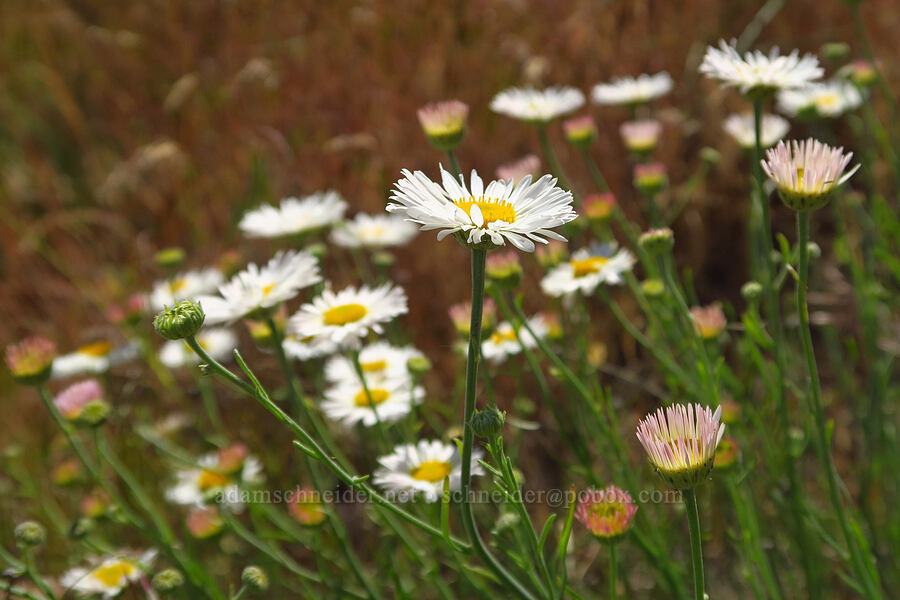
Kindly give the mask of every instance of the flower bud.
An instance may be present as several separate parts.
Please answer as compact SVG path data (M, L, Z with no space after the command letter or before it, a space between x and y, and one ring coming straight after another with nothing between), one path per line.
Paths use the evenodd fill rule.
M654 196L663 190L668 183L665 166L660 163L651 163L635 165L633 182L635 187L643 194L647 196Z
M602 194L592 194L586 197L583 202L583 213L591 222L602 223L607 222L616 206L616 198L614 194L610 193L604 193Z
M32 548L42 545L46 539L46 530L41 524L34 521L26 521L19 524L14 531L15 538L20 545L25 547Z
M734 466L738 460L740 453L739 448L735 440L730 436L725 435L722 439L716 449L714 461L714 469L719 470L727 470Z
M589 148L597 138L597 128L593 117L587 115L566 120L562 124L563 130L568 141L576 148L585 150Z
M626 122L620 126L620 133L627 149L634 154L640 157L645 158L651 154L656 149L662 130L662 126L657 120L646 120Z
M501 411L495 406L492 405L481 411L476 411L472 417L470 423L474 433L478 437L491 441L495 440L500 436L505 420L505 412Z
M844 60L850 54L850 47L847 43L841 42L830 42L822 45L821 50L822 55L827 59L836 62Z
M421 377L430 371L432 367L432 363L427 357L421 356L416 356L411 358L407 362L407 369L410 374L416 377Z
M811 259L817 259L821 257L822 252L820 247L815 241L811 241L807 243L807 253Z
M269 585L269 581L265 572L259 566L248 566L243 571L241 577L243 583L253 591L266 591Z
M372 261L375 266L381 268L389 268L395 264L396 258L394 254L386 250L382 250L375 252L372 256Z
M200 331L205 320L205 314L200 304L191 300L182 300L160 312L154 319L154 327L160 335L169 340L179 340L194 336Z
M104 424L108 419L111 409L110 405L106 402L102 400L94 400L85 405L80 414L78 420L89 427L98 427Z
M721 158L721 154L715 148L709 147L703 147L700 151L700 158L704 161L710 164L717 164Z
M69 537L74 540L81 540L94 531L95 527L95 523L93 519L86 517L82 517L75 520L69 528L68 533Z
M170 568L159 572L153 577L151 583L153 588L157 591L163 593L172 591L180 587L184 584L184 578L180 571Z
M219 533L222 529L224 525L223 521L217 509L213 507L195 509L189 513L186 519L186 526L189 532L194 538L201 539L207 539Z
M307 526L317 526L324 522L327 516L321 501L319 493L315 489L309 488L302 488L297 491L290 500L288 508L292 516L301 524Z
M511 179L516 183L527 175L531 175L533 178L539 176L541 168L540 158L533 154L529 154L517 160L507 163L502 164L497 168L496 173L498 179L507 180Z
M442 151L450 151L456 148L464 137L469 107L463 102L456 100L451 100L429 104L418 110L417 115L421 126L428 139L435 148Z
M16 344L8 346L6 350L6 363L15 381L23 385L40 385L49 380L53 361L56 355L56 345L46 338L38 337L30 337Z
M183 263L186 257L185 251L178 247L172 247L161 250L157 252L154 258L159 267L169 270L175 270Z
M492 252L487 258L486 263L486 274L489 280L499 288L510 290L518 286L522 277L523 271L516 251Z
M648 298L655 299L663 297L666 293L666 288L663 282L658 279L653 278L645 280L640 284L643 292Z
M741 289L741 293L745 300L749 302L756 302L761 298L764 290L763 286L758 281L749 281L744 284Z
M318 242L307 245L305 248L305 250L318 260L322 260L327 253L327 246L323 243Z
M643 249L653 256L670 253L674 246L674 235L671 229L667 228L649 229L641 235L639 239L639 243Z

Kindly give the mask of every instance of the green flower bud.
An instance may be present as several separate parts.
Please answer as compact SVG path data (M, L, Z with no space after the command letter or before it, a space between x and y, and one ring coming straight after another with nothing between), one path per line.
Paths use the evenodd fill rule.
M431 361L427 358L422 356L410 358L407 362L407 369L411 375L421 377L430 371L432 367Z
M396 258L394 254L384 249L373 254L372 259L374 265L381 268L388 268L394 265Z
M155 254L155 258L156 264L165 269L173 270L178 268L184 261L186 257L185 251L183 249L176 247L172 247L161 250Z
M820 246L815 242L811 241L807 243L807 250L809 257L813 259L817 259L821 257L822 252Z
M68 533L70 537L75 540L81 540L92 532L95 528L95 524L93 519L85 517L75 520L70 527Z
M742 286L741 293L745 300L752 302L758 301L761 297L764 290L762 285L756 281L749 281Z
M266 591L269 585L269 581L265 572L259 566L248 566L243 570L241 578L243 583L249 588L254 591Z
M18 543L25 547L33 548L42 545L46 539L46 530L41 524L34 521L25 521L18 525L14 531L15 537Z
M844 59L850 54L850 47L847 43L841 42L830 42L822 45L821 50L822 55L827 59L836 62Z
M160 335L169 340L179 340L194 336L200 331L205 320L205 314L200 304L191 300L182 300L160 312L154 319L154 327Z
M639 239L639 244L651 255L659 255L671 252L674 246L674 235L671 229L667 228L660 228L656 229L651 229L641 235Z
M720 153L714 148L710 147L705 147L700 150L700 156L702 160L708 163L713 164L718 163L721 157Z
M473 431L476 436L490 441L494 441L500 436L505 420L505 413L501 411L495 406L491 406L481 411L476 411L470 422Z
M646 280L641 283L641 287L643 292L648 298L655 299L663 297L666 292L665 284L660 280L655 278Z
M306 246L305 250L317 259L320 260L326 255L327 251L327 247L324 243L319 242L313 243Z
M110 405L106 402L102 400L94 400L85 405L78 416L78 421L90 427L98 427L104 424L108 419L111 409Z
M429 104L418 110L417 115L421 126L431 144L440 151L449 151L454 149L462 142L465 132L469 107L457 99Z
M180 587L184 584L184 577L179 571L170 568L159 572L152 579L151 584L156 591L164 593L174 590Z

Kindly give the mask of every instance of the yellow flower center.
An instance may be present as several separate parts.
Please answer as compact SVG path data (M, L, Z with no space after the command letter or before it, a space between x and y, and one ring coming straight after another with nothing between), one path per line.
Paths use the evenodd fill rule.
M230 480L227 476L217 472L209 470L202 471L197 480L197 486L201 491L205 492L211 489L222 487L228 484Z
M323 320L326 325L334 325L339 326L358 321L367 315L368 312L365 306L354 303L334 307L326 311L323 315Z
M471 209L473 205L478 206L484 219L484 225L496 221L502 221L513 224L516 220L516 213L514 208L511 203L505 200L499 199L486 198L482 195L477 199L473 196L467 198L461 198L454 201L455 205L463 210L471 217Z
M593 514L602 518L609 518L621 513L625 513L625 505L621 502L598 502L591 507L591 511Z
M263 297L267 297L272 291L275 287L277 282L273 282L263 287L262 292Z
M369 407L370 403L369 396L371 396L371 404L377 405L385 401L389 398L390 394L387 390L381 389L370 389L368 396L365 390L361 390L354 398L354 404L359 407Z
M116 587L122 584L124 579L132 575L136 569L135 565L129 561L122 561L99 567L92 572L92 577L100 582L107 587Z
M433 460L429 460L422 463L410 471L410 476L417 480L432 482L442 481L451 471L451 466L449 462Z
M589 257L589 258L577 260L573 260L569 263L573 266L574 276L577 278L583 277L597 272L608 263L608 259L604 257Z
M490 341L496 344L499 344L505 341L516 341L516 336L514 330L510 329L505 329L501 330L497 329L490 337Z
M386 360L379 360L377 361L364 362L360 365L363 371L368 372L375 372L384 371L388 365Z
M839 97L834 94L824 94L817 97L816 102L819 106L827 108L835 107L839 102Z
M182 278L183 279L179 279L173 280L169 282L169 286L170 290L173 295L185 288L187 284L186 280Z
M102 357L108 355L112 349L112 344L106 341L101 341L83 346L78 349L78 353L96 357Z

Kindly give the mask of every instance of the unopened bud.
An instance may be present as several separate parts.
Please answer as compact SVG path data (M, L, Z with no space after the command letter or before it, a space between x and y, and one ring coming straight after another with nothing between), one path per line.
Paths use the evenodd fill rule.
M26 547L33 548L42 545L46 539L46 530L41 524L34 521L25 521L18 525L14 530L15 538L19 544Z
M267 591L269 584L268 576L259 566L248 566L243 570L241 578L243 583L249 588L254 591Z
M200 304L191 300L182 300L160 312L154 319L154 327L160 335L169 340L179 340L194 336L199 332L205 322L205 314Z
M432 367L432 363L427 357L421 356L417 356L410 358L407 362L407 369L411 375L421 377L430 371Z
M651 229L641 235L639 239L639 243L650 255L659 255L671 252L674 246L674 235L671 229L667 228L659 228L655 229Z
M155 590L162 593L172 591L180 587L184 584L184 577L179 571L170 568L159 572L152 579L152 585Z
M186 257L185 251L183 249L176 247L172 247L161 250L155 254L155 262L162 268L170 270L175 270L183 263Z
M494 441L500 436L505 420L505 413L501 411L495 406L490 406L481 411L476 411L472 418L470 423L476 436L490 441Z

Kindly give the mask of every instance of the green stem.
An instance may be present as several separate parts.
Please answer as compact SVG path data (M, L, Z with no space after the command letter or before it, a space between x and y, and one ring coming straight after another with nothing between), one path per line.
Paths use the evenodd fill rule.
M610 190L609 186L592 155L588 149L582 149L582 154L584 161L593 180L600 192L605 193L609 192Z
M51 600L56 600L56 596L45 579L41 576L34 563L33 548L21 546L26 574L35 584L40 590L44 594Z
M472 457L474 438L471 421L475 409L478 365L481 352L481 336L484 296L486 250L473 248L471 252L472 303L467 360L464 415L463 420L464 431L461 458L461 480L463 521L468 536L476 553L506 587L514 591L522 598L533 599L532 594L505 570L485 545L478 530L470 498Z
M553 174L557 177L560 187L571 190L568 180L560 164L557 160L550 144L545 124L540 124L536 127L543 154ZM576 199L576 208L578 207Z
M865 597L871 599L880 599L882 595L878 585L867 567L868 557L863 556L851 529L842 499L836 471L831 454L826 422L821 396L821 388L816 360L812 343L806 292L808 281L809 254L808 250L810 215L809 211L797 211L798 279L796 292L796 299L800 333L807 365L808 385L808 399L814 418L818 454L826 477L829 498L835 512L850 555L852 566L859 583L865 591Z
M451 170L456 177L460 177L461 171L457 159L453 150L451 149L446 151L446 152Z
M682 490L682 497L684 502L689 525L695 596L695 600L704 600L705 594L704 572L702 552L700 524L696 496L694 488Z
M379 415L362 366L359 359L359 351L352 351L349 358L358 377L364 393L371 409L375 417L375 426L382 444L387 448L391 448L391 443Z
M232 596L231 600L241 600L245 595L247 591L247 587L244 585L239 589L237 593Z
M610 600L616 600L617 596L617 551L615 542L609 544L609 596Z
M207 416L214 431L224 444L228 438L227 431L224 425L215 395L208 381L203 375L199 375L196 379L198 387Z
M364 482L368 477L355 476L341 466L333 456L320 446L308 432L271 400L267 393L261 386L253 387L242 380L214 359L197 343L196 338L192 337L185 340L206 363L212 371L257 401L279 421L298 436L300 444L315 455L314 457L322 462L340 479L351 488L363 492L374 503L387 509L402 518L409 523L438 538L444 539L444 531L422 520L378 494L373 488ZM467 552L472 548L461 540L451 537L450 544L459 551ZM239 353L235 352L235 356L242 368L247 367Z

